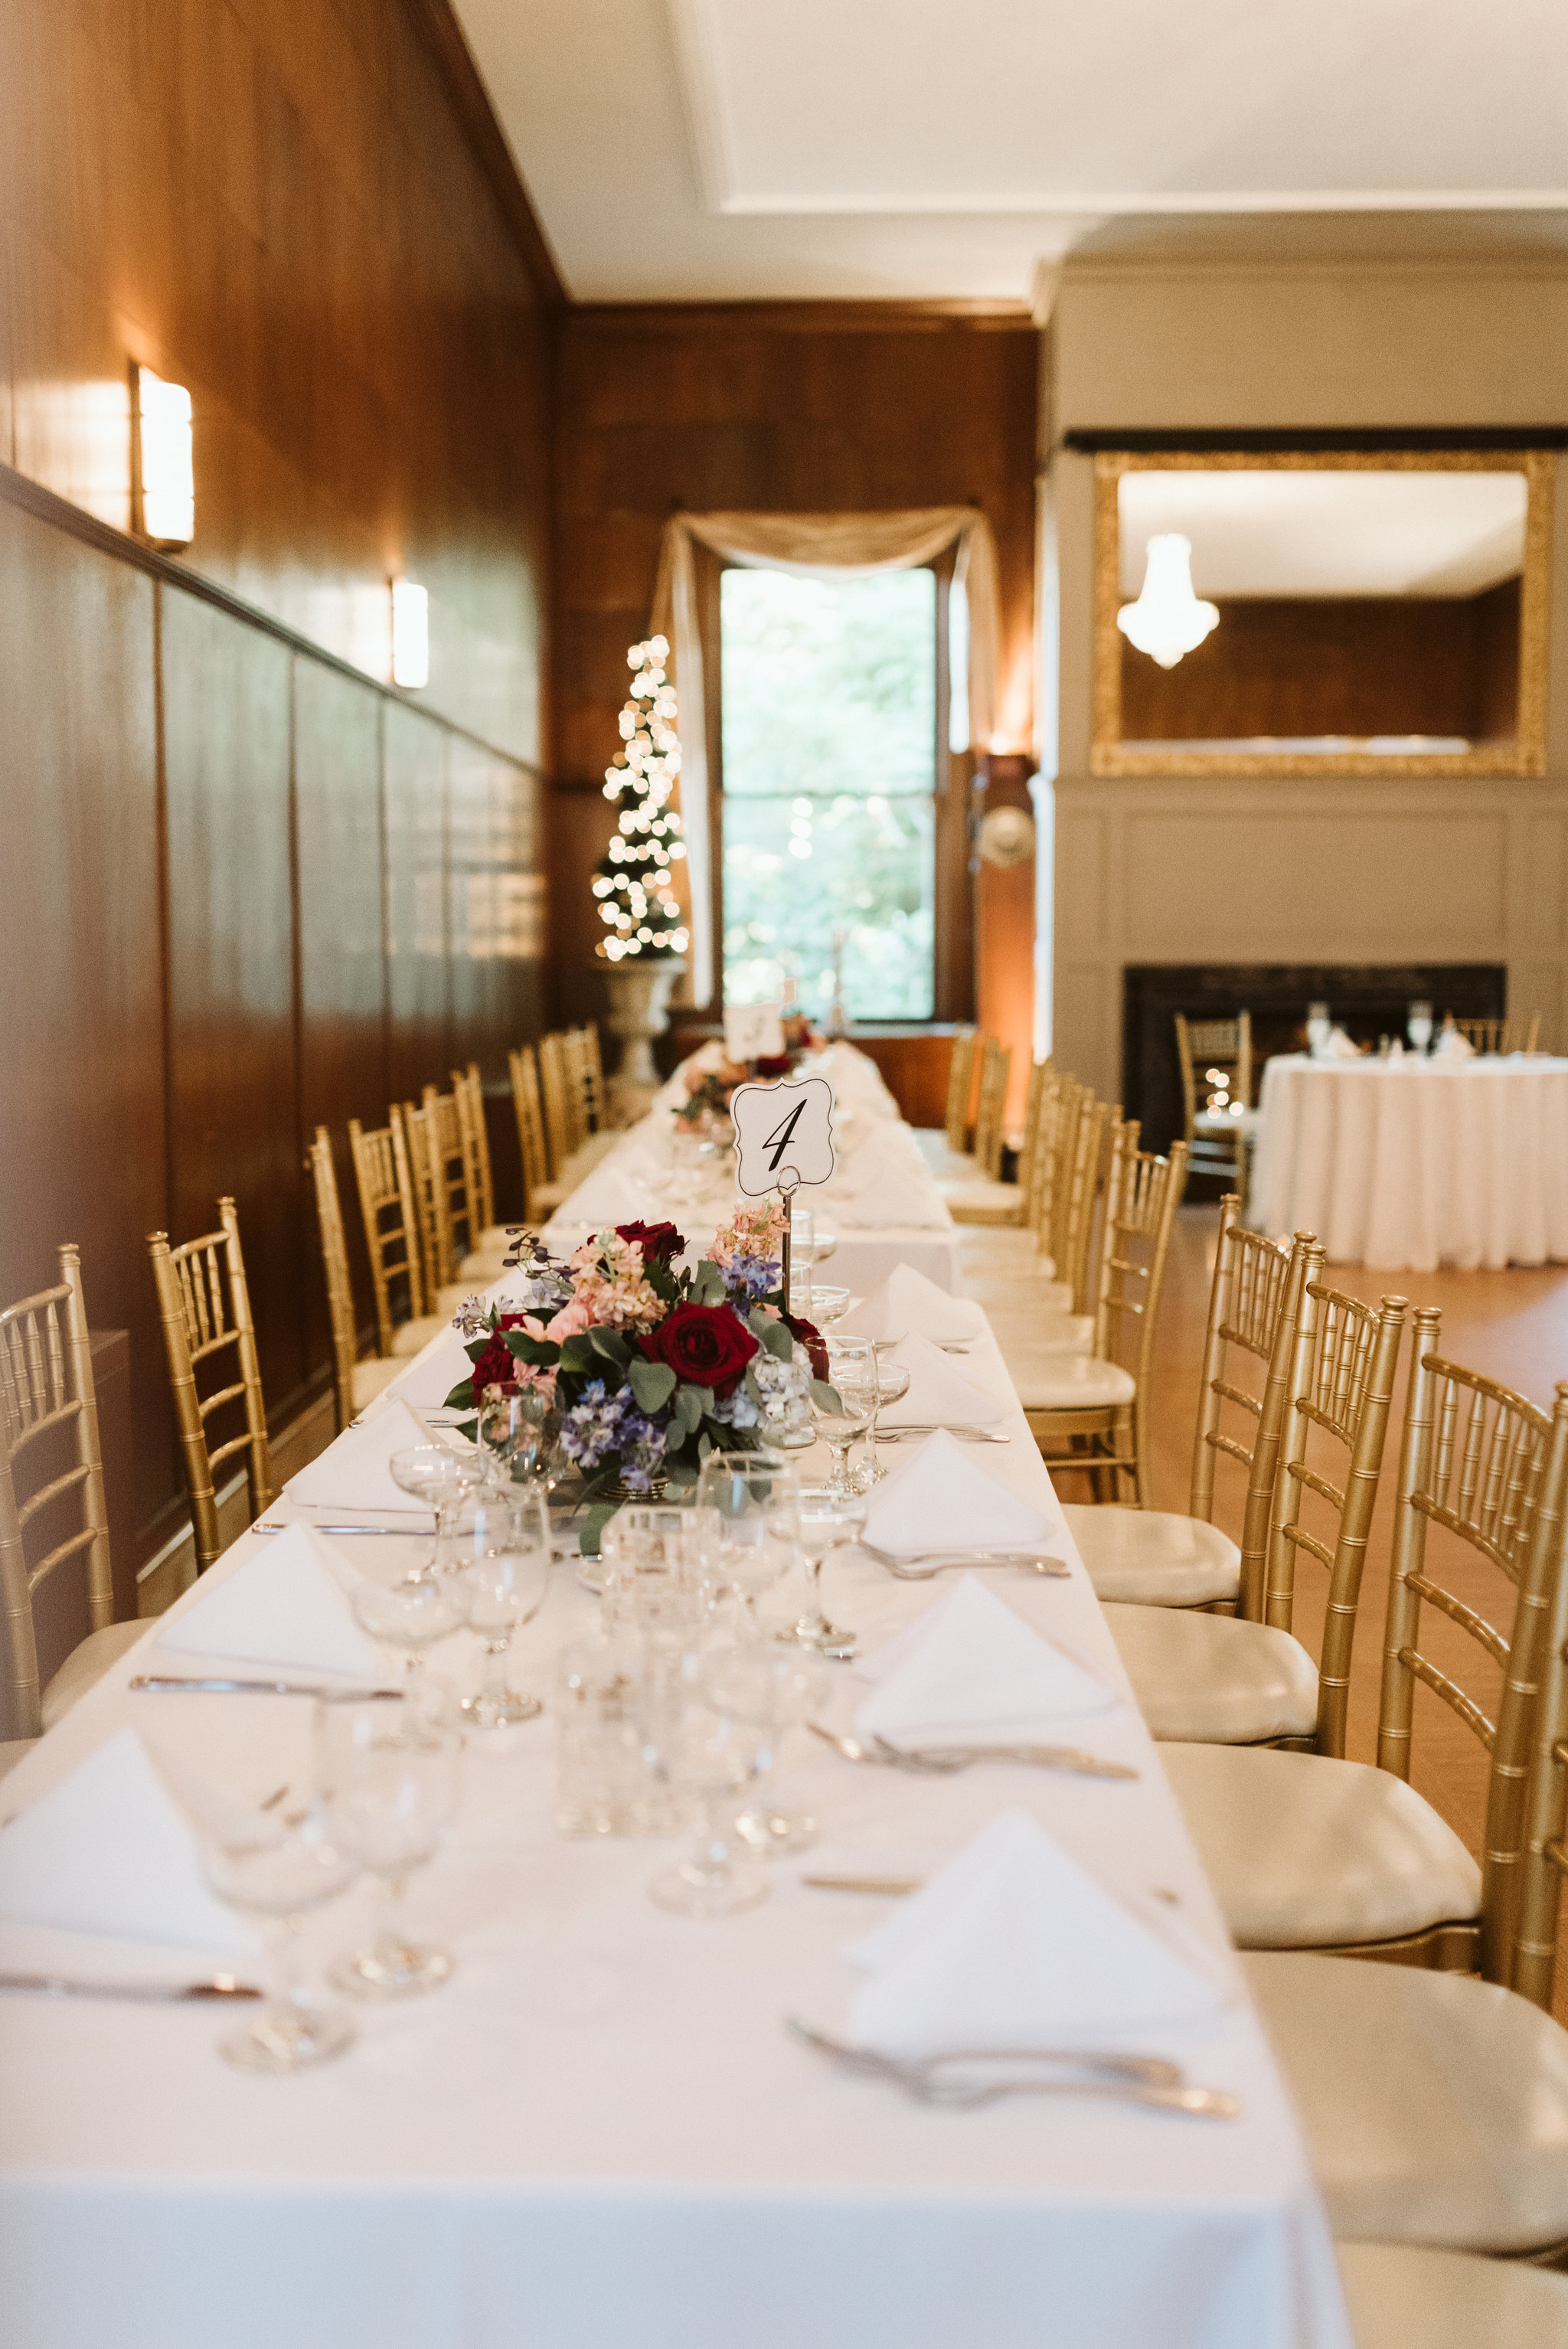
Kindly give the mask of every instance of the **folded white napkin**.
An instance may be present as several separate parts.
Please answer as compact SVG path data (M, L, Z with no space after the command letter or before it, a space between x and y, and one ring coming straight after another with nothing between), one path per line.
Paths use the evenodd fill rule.
M831 1182L835 1198L859 1196L875 1181L889 1174L918 1182L929 1173L908 1129L901 1124L874 1124L866 1139L848 1157L841 1159Z
M1055 1721L1106 1711L1116 1702L1113 1692L1081 1663L1038 1633L975 1574L964 1574L901 1633L852 1667L857 1677L876 1683L854 1716L858 1732L903 1743L936 1743L998 1730L1039 1729Z
M982 1548L1025 1547L1047 1539L1050 1522L1037 1506L1016 1495L977 1462L974 1450L941 1428L911 1450L872 1491L864 1534L871 1544L898 1559L942 1550L955 1552Z
M1433 1047L1432 1057L1437 1060L1452 1061L1464 1061L1475 1056L1475 1050L1469 1039L1456 1027L1444 1025Z
M917 1331L910 1330L892 1346L884 1358L908 1369L911 1381L904 1396L881 1409L878 1424L892 1429L901 1426L992 1426L1004 1416L1004 1403L964 1374L954 1360Z
M936 1192L929 1175L894 1171L880 1174L853 1198L831 1199L831 1211L836 1221L855 1229L885 1230L892 1228L949 1229L952 1222L946 1206Z
M871 1294L850 1310L836 1327L839 1334L899 1340L913 1330L931 1340L971 1339L983 1332L986 1319L981 1307L971 1299L950 1295L913 1267L900 1263Z
M170 1618L153 1643L162 1651L288 1669L320 1671L373 1682L382 1671L376 1646L356 1623L346 1590L356 1578L346 1560L307 1526L296 1524L273 1538L220 1582L200 1584L195 1603Z
M402 1515L427 1516L420 1501L394 1483L387 1464L394 1453L438 1440L399 1398L362 1425L346 1429L320 1456L289 1481L285 1488L290 1499L303 1506L365 1512L394 1511Z
M1335 1026L1324 1049L1324 1058L1352 1061L1362 1057L1359 1048L1342 1027Z
M850 1948L847 1955L870 1977L851 1999L848 2022L851 2041L896 2055L1116 2042L1141 2030L1204 2019L1217 2013L1233 1995L1224 1960L1184 1936L1179 1949L1154 1915L1145 1917L1118 1899L1060 1847L1027 1813L1015 1807L1001 1814L918 1892L902 1901L885 1924Z
M255 1932L206 1889L192 1832L134 1730L127 1725L0 1833L0 1919L174 1945L222 1950L256 1946Z

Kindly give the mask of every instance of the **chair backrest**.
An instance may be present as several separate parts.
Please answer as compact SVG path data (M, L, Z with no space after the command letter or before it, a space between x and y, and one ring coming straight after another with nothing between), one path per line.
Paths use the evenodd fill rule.
M1541 1517L1549 1465L1554 1469L1558 1425L1528 1399L1438 1355L1440 1313L1424 1307L1414 1317L1414 1355L1406 1413L1385 1632L1377 1754L1379 1765L1408 1779L1417 1681L1437 1694L1491 1754L1483 1854L1482 1963L1500 1979L1522 1857L1525 1785L1559 1536ZM1503 1678L1496 1720L1421 1648L1422 1603L1429 1604L1469 1636ZM1439 1578L1428 1557L1429 1528L1434 1525L1461 1543L1499 1574L1511 1625L1505 1633Z
M968 1142L968 1112L973 1084L976 1047L976 1031L972 1026L959 1029L952 1041L944 1123L945 1137L949 1147L956 1153L965 1153Z
M1261 1617L1265 1588L1269 1524L1303 1283L1321 1268L1323 1255L1311 1233L1298 1233L1289 1247L1241 1226L1239 1198L1233 1193L1221 1201L1221 1223L1208 1312L1191 1484L1190 1515L1212 1523L1216 1467L1222 1455L1243 1467L1247 1480L1241 1544L1241 1612ZM1257 1392L1240 1383L1246 1357L1264 1366L1254 1377ZM1253 1423L1245 1441L1233 1431L1227 1408Z
M1006 1102L1010 1077L1011 1048L1003 1046L998 1040L988 1035L985 1040L975 1136L975 1158L982 1173L994 1180L999 1173L1004 1136Z
M596 1021L589 1021L583 1030L589 1081L593 1090L593 1098L595 1108L593 1130L604 1130L608 1122L607 1092L603 1062L600 1034Z
M1243 1109L1252 1107L1252 1042L1250 1013L1243 1010L1233 1020L1190 1021L1180 1012L1173 1015L1185 1119L1184 1139L1191 1145L1198 1112L1238 1103Z
M1340 1758L1344 1755L1351 1661L1360 1587L1380 1476L1389 1413L1408 1307L1403 1297L1385 1297L1377 1308L1327 1288L1315 1275L1322 1264L1322 1248L1313 1242L1296 1317L1289 1386L1270 1519L1265 1591L1260 1611L1252 1588L1243 1588L1241 1611L1289 1632L1293 1627L1296 1562L1303 1553L1323 1565L1329 1578L1319 1678L1315 1750ZM1304 1521L1304 1509L1322 1529Z
M1063 1077L1055 1104L1049 1164L1041 1167L1039 1180L1042 1189L1037 1229L1037 1247L1054 1260L1057 1277L1065 1280L1072 1180L1080 1123L1094 1102L1091 1092L1071 1076Z
M60 1283L0 1311L0 1737L33 1737L41 1732L39 1676L32 1612L32 1593L62 1566L75 1557L84 1559L91 1627L100 1629L113 1619L113 1588L94 1381L77 1246L68 1243L59 1247ZM15 1483L15 1466L34 1443L69 1430L76 1463L19 1503ZM26 1537L34 1520L67 1502L81 1521L29 1568Z
M354 1417L354 1373L358 1353L358 1335L345 1231L331 1141L327 1127L318 1126L305 1163L313 1179L334 1349L335 1381L338 1432L343 1433Z
M421 1242L410 1168L401 1123L395 1116L387 1128L365 1132L356 1120L350 1122L348 1131L377 1309L378 1354L384 1359L392 1353L396 1328L403 1321L422 1317L426 1309ZM394 1288L399 1285L407 1294L407 1311L394 1311Z
M1045 1060L1032 1061L1026 1091L1016 1170L1016 1180L1025 1200L1026 1216L1028 1201L1034 1187L1034 1173L1038 1149L1042 1106L1050 1072L1050 1062Z
M536 1195L539 1189L550 1180L548 1150L542 1106L538 1065L532 1046L526 1045L509 1052L509 1064L523 1176L523 1212L526 1219L539 1221Z
M1457 1018L1449 1012L1443 1025L1456 1029L1480 1054L1502 1055L1519 1051L1534 1054L1538 1047L1541 1016L1537 1009L1527 1022L1505 1018Z
M1109 1131L1120 1112L1086 1095L1074 1130L1072 1153L1058 1213L1059 1242L1054 1249L1057 1278L1071 1286L1074 1313L1081 1314L1093 1309L1096 1300L1089 1283L1090 1250L1097 1208L1109 1160Z
M1041 1065L1041 1076L1024 1157L1020 1159L1019 1182L1024 1193L1024 1224L1035 1236L1037 1249L1047 1250L1050 1243L1059 1131L1072 1083L1046 1062Z
M1546 1459L1535 1510L1533 1541L1542 1554L1526 1573L1525 1583L1545 1596L1539 1695L1530 1730L1531 1765L1526 1784L1513 1929L1503 1950L1483 1948L1483 1964L1492 1959L1491 1979L1501 1979L1549 2013L1553 2011L1555 1960L1563 1901L1563 1875L1568 1872L1568 1381L1557 1384Z
M172 1248L164 1232L152 1233L148 1240L191 1501L199 1573L214 1562L221 1548L215 1490L216 1473L233 1455L244 1454L253 1522L273 1500L264 1406L235 1206L232 1197L220 1199L220 1229ZM208 1420L236 1402L243 1409L244 1431L213 1446L208 1435ZM238 1375L205 1397L200 1392L197 1371L222 1355Z
M565 1062L564 1037L553 1030L541 1038L537 1050L550 1174L552 1180L560 1176L574 1145L569 1103L569 1088Z
M1185 1144L1174 1143L1169 1157L1138 1151L1139 1123L1130 1120L1114 1138L1102 1212L1106 1237L1102 1240L1096 1305L1095 1351L1101 1360L1117 1360L1132 1371L1138 1384L1133 1408L1137 1456L1146 1474L1150 1456L1148 1419L1153 1350L1168 1260L1171 1230L1187 1174Z
M424 1293L428 1310L435 1311L438 1291L453 1282L453 1252L449 1199L441 1179L432 1118L425 1107L407 1102L392 1105L389 1113L395 1131L400 1124L409 1169L423 1272Z
M483 1082L478 1061L470 1062L466 1072L453 1071L453 1091L468 1163L471 1230L470 1246L478 1247L480 1235L493 1227L495 1222L492 1172L484 1105Z
M455 1092L441 1096L432 1084L423 1090L422 1106L436 1181L439 1190L445 1230L446 1281L455 1280L457 1264L473 1250L478 1230L472 1196L472 1170L463 1120Z
M573 1149L580 1148L604 1123L602 1079L599 1070L596 1034L592 1037L587 1028L568 1030L562 1038L563 1061L567 1083L567 1112Z

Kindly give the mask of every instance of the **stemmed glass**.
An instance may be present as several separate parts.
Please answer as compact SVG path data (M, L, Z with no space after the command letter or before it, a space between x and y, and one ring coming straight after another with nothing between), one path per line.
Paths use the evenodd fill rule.
M493 1455L481 1445L462 1454L445 1444L433 1443L407 1447L392 1454L387 1464L390 1475L399 1488L424 1501L434 1516L437 1557L448 1520L469 1491L489 1480L493 1473Z
M1315 1058L1321 1057L1326 1047L1332 1032L1332 1023L1328 1003L1321 1001L1309 1002L1306 1024L1306 1032L1310 1055Z
M811 1310L810 1318L820 1331L825 1331L842 1319L849 1308L851 1291L846 1287L835 1284L822 1284L813 1280Z
M818 1429L834 1456L830 1487L840 1496L849 1496L854 1490L848 1469L848 1454L852 1445L872 1423L878 1399L876 1359L872 1340L860 1338L828 1339L825 1342L828 1355L828 1381L830 1399L822 1399L822 1382L813 1383L812 1408Z
M1433 1015L1431 1002L1417 1000L1408 1004L1407 1031L1411 1045L1418 1053L1425 1054L1431 1040L1433 1030Z
M407 1875L432 1858L455 1806L459 1744L406 1696L373 1699L326 1697L317 1700L316 1721L320 1772L332 1835L376 1882L382 1897L382 1924L366 1945L338 1959L329 1971L335 1985L361 1999L396 1998L433 1989L449 1978L454 1962L447 1951L409 1940L396 1920Z
M237 1809L219 1824L205 1823L200 1842L201 1867L211 1889L227 1904L262 1920L274 1965L275 1992L250 2020L218 2043L224 2060L242 2070L275 2075L293 2074L342 2053L356 2036L348 2017L306 2002L301 1981L298 1932L304 1913L346 1889L359 1873L359 1862L331 1829L322 1808L316 1805L298 1817L254 1808Z
M876 1354L876 1400L872 1413L866 1452L851 1480L856 1492L868 1493L887 1473L877 1458L875 1448L881 1407L901 1400L908 1392L912 1379L908 1369L892 1358L891 1341L873 1341Z
M480 1691L462 1702L469 1724L482 1730L508 1728L537 1715L543 1709L538 1696L511 1688L508 1679L509 1653L513 1635L539 1613L548 1589L552 1560L548 1508L539 1489L511 1487L500 1494L481 1492L448 1537L446 1561L463 1600L469 1625L485 1637L485 1669Z
M836 1548L853 1546L862 1533L868 1515L868 1502L858 1495L842 1495L830 1486L810 1486L800 1490L799 1517L800 1547L807 1559L814 1613L801 1617L785 1637L829 1654L846 1655L853 1652L856 1633L829 1621L821 1604L821 1574L826 1557Z
M641 1706L644 1749L654 1775L677 1797L694 1804L701 1817L696 1847L686 1857L658 1873L648 1884L649 1896L655 1905L687 1918L705 1920L732 1915L766 1899L769 1879L737 1835L737 1800L771 1760L769 1733L724 1702L720 1669L732 1650L689 1648L679 1652L650 1651L643 1680Z
M702 1464L696 1493L697 1521L696 1534L705 1577L723 1590L738 1593L745 1604L748 1621L755 1625L757 1601L788 1574L799 1554L799 1478L793 1464L779 1453L761 1450L750 1452L713 1452Z
M352 1586L349 1598L359 1628L405 1661L405 1693L413 1692L424 1671L428 1646L454 1633L465 1619L467 1595L450 1577L439 1573L428 1563L391 1584L380 1582L366 1575Z
M830 1678L822 1658L805 1650L748 1644L716 1657L707 1672L707 1687L714 1702L767 1733L768 1744L757 1774L759 1782L768 1776L783 1733L819 1713ZM736 1829L752 1847L773 1857L790 1856L810 1847L819 1836L816 1820L806 1814L793 1814L761 1800L760 1788L735 1819Z
M491 1456L503 1481L518 1484L548 1478L560 1423L559 1415L546 1396L537 1388L524 1386L496 1396L482 1404L479 1418L480 1448Z

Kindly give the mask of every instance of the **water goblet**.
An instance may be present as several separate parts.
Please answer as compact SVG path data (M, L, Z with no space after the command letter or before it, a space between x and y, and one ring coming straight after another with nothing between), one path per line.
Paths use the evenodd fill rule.
M821 1599L821 1573L826 1557L836 1548L852 1547L863 1531L868 1514L868 1503L858 1495L842 1495L830 1486L814 1485L800 1490L799 1517L800 1547L807 1562L813 1611L801 1616L785 1636L826 1653L852 1653L856 1634L831 1622L825 1614Z
M841 1321L849 1309L851 1292L848 1287L836 1284L826 1284L812 1280L812 1308L810 1318L819 1330L825 1331Z
M739 1596L750 1622L755 1626L757 1602L789 1573L799 1554L798 1503L799 1479L793 1464L780 1452L712 1452L703 1463L696 1493L697 1526L696 1536L704 1578L712 1588Z
M360 1628L403 1661L406 1692L414 1690L425 1670L428 1647L456 1631L466 1618L466 1595L452 1579L428 1563L393 1582L383 1582L367 1574L350 1588L351 1609Z
M456 1803L459 1743L407 1696L372 1699L328 1696L317 1700L316 1728L320 1775L332 1835L378 1887L382 1909L381 1924L366 1944L340 1957L328 1971L335 1986L364 1999L397 1998L434 1989L449 1978L455 1963L448 1952L411 1940L397 1922L407 1877L433 1857Z
M536 1617L547 1595L552 1562L548 1508L540 1489L513 1487L499 1494L482 1492L462 1513L448 1541L452 1578L463 1597L468 1625L484 1637L486 1661L480 1689L461 1705L469 1725L480 1730L506 1729L535 1716L543 1709L538 1696L511 1688L508 1678L511 1644L516 1632Z
M749 1643L716 1655L707 1671L707 1685L713 1702L765 1733L767 1743L759 1763L753 1796L737 1816L735 1828L751 1847L771 1857L789 1856L810 1848L819 1837L816 1819L762 1800L762 1783L769 1775L779 1745L788 1730L812 1718L821 1708L830 1678L823 1659L807 1650Z
M912 1378L909 1370L892 1359L889 1341L876 1341L876 1394L865 1456L851 1479L856 1492L868 1493L887 1473L877 1458L875 1449L880 1409L903 1398L908 1392Z
M201 1868L211 1888L225 1903L260 1920L270 1947L275 1982L274 1993L249 2021L220 2041L218 2049L226 2061L242 2070L275 2075L294 2074L342 2053L356 2036L350 2018L306 2001L300 1974L299 1930L304 1914L346 1889L359 1874L359 1862L332 1832L322 1806L316 1804L297 1817L259 1808L232 1806L221 1820L204 1822L200 1842Z
M714 1669L730 1651L725 1647L649 1652L642 1684L641 1713L644 1750L656 1782L698 1811L697 1846L687 1857L659 1872L648 1884L649 1898L659 1907L693 1920L709 1920L735 1914L768 1898L769 1880L736 1831L737 1801L767 1765L771 1751L769 1731L727 1706L715 1686Z
M491 1456L480 1446L461 1454L445 1444L431 1443L405 1448L392 1454L387 1464L394 1482L405 1491L425 1502L435 1520L435 1555L438 1563L445 1525L468 1491L491 1475Z
M1315 1058L1322 1057L1332 1033L1332 1023L1328 1003L1321 1001L1309 1002L1306 1023L1306 1033L1310 1056Z
M837 1494L847 1496L854 1490L847 1466L850 1449L870 1426L877 1405L877 1369L872 1340L858 1338L828 1339L825 1342L828 1355L828 1381L813 1384L812 1409L818 1430L833 1455L830 1485Z
M1409 1003L1408 1012L1407 1033L1410 1043L1415 1051L1424 1055L1429 1046L1433 1032L1433 1012L1430 1001L1415 1000Z

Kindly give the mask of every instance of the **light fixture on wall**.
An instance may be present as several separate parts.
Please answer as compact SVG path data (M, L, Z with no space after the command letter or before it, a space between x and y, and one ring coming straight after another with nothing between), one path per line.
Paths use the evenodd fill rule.
M418 689L428 687L429 673L428 632L428 601L427 588L405 578L394 578L390 584L392 613L392 682L402 688Z
M164 379L149 367L132 363L132 526L154 545L166 550L184 549L194 536L193 429L191 395L186 388Z
M1148 541L1146 574L1139 599L1118 609L1117 626L1132 645L1169 670L1204 640L1221 619L1217 606L1195 596L1191 572L1191 541L1178 533L1156 534Z

